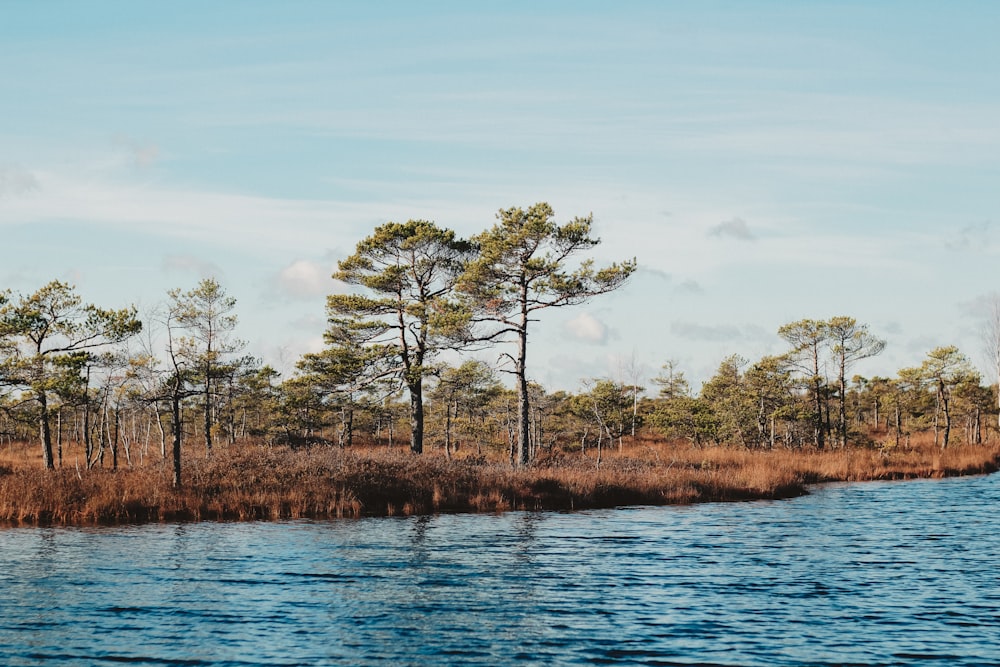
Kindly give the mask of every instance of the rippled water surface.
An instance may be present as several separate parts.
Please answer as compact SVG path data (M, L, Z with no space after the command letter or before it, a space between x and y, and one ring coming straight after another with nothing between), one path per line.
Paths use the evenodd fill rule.
M523 513L281 523L160 525L106 529L13 529L0 531L0 665L412 665L437 664L832 665L1000 665L1000 476L979 478L828 487L791 501L560 513Z

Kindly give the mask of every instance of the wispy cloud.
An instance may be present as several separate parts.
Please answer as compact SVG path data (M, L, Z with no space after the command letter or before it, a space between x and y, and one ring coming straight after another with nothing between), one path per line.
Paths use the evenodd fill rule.
M73 173L58 171L38 171L29 176L19 172L8 172L0 178L0 193L22 194L35 190L30 197L10 197L0 209L0 226L66 220L106 227L118 227L159 236L204 241L270 252L279 249L322 248L338 244L346 238L358 238L375 222L381 222L395 213L405 213L401 204L379 206L376 202L361 204L343 201L270 198L206 190L185 189L146 183L138 184L99 172ZM331 230L331 221L343 221Z
M140 169L149 167L156 163L160 156L160 151L159 146L151 142L143 141L128 136L120 135L114 138L113 142L123 153L125 158L132 167Z
M223 272L219 266L212 262L193 255L166 255L161 262L161 269L165 272L192 272L196 274L201 278L220 278Z
M695 280L688 279L682 282L676 287L675 291L688 294L704 294L705 292L704 288Z
M989 247L991 239L991 221L983 221L981 222L968 224L961 228L957 233L951 234L945 239L945 244L949 249L956 250L968 250L983 251Z
M24 195L38 189L39 183L35 175L30 171L18 168L5 167L0 167L0 199Z
M702 325L694 323L676 321L671 323L671 333L681 338L712 342L726 342L739 340L742 336L741 328L730 325Z
M774 336L762 327L755 325L705 325L691 322L675 321L671 323L670 330L673 335L687 339L706 342L717 342L758 341L770 339Z
M664 282L671 282L672 278L671 274L660 269L645 265L640 265L636 271L641 275L647 275Z
M752 241L756 240L756 236L752 233L746 221L741 218L737 217L732 219L718 224L709 229L708 234L712 236L721 237L729 237L744 241Z

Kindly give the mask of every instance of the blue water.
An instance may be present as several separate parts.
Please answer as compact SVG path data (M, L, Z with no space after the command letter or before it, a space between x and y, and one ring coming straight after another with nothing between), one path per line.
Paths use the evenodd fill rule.
M158 525L104 529L12 529L0 531L0 665L382 665L468 664L477 665L1000 665L1000 476L963 479L831 486L790 501L561 513L522 513L279 523Z

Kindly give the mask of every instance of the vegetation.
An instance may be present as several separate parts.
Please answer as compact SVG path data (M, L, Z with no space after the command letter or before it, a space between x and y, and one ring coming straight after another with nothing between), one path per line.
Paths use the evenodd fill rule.
M241 442L238 447L220 448L208 459L200 447L190 453L184 488L173 488L169 466L156 463L118 470L64 468L50 473L39 468L34 450L21 444L5 446L0 454L0 522L11 524L86 524L186 520L228 520L381 516L454 511L494 512L518 509L584 509L636 504L682 504L698 502L788 498L805 493L807 484L829 481L886 480L995 472L1000 462L1000 447L962 445L942 451L927 437L915 439L910 448L818 450L814 449L757 451L721 446L704 447L642 436L621 451L609 450L598 468L594 449L587 455L554 452L540 457L531 468L512 468L507 462L471 455L446 458L438 453L415 457L404 448L364 445L353 448L268 446L259 442Z
M466 327L468 319L453 300L455 283L472 254L473 246L431 222L411 220L404 224L390 223L378 227L373 235L358 244L355 254L340 262L334 278L346 283L363 287L372 295L336 294L328 297L329 329L325 338L330 347L326 354L307 360L307 366L328 377L334 369L341 373L340 384L356 392L363 386L386 380L400 382L406 387L410 400L411 450L415 453L423 452L424 420L423 392L425 378L433 372L432 357L443 349L458 348L469 341ZM323 359L335 360L331 368L321 363Z
M547 203L539 203L525 210L514 207L498 212L499 222L476 238L478 257L468 264L460 282L461 288L471 299L480 316L479 321L495 323L498 327L487 335L492 340L511 335L516 347L516 355L508 355L514 366L513 372L518 398L517 450L515 462L525 466L530 460L530 397L528 386L526 361L528 328L536 312L543 309L580 304L597 295L607 293L623 285L636 268L635 260L596 269L589 259L573 270L568 265L571 258L597 245L599 240L591 236L592 216L580 217L560 226L553 221L554 212Z
M882 353L886 343L850 316L792 322L777 329L788 350L753 362L731 354L696 392L673 361L653 381L660 395L646 398L637 370L625 378L582 378L579 393L551 392L528 380L527 359L529 325L543 309L575 305L623 286L636 267L632 260L597 269L589 259L571 261L597 245L588 216L558 226L549 205L500 210L496 226L466 241L426 220L381 225L340 264L334 276L355 291L328 297L326 348L299 361L295 375L287 378L241 352L246 345L235 337L237 303L215 279L205 279L189 290L170 290L163 306L140 323L134 308L110 309L84 304L72 286L56 281L27 296L0 292L0 521L57 522L360 515L434 511L593 507L622 504L784 497L801 493L809 482L973 473L995 470L998 462L998 396L956 347L937 347L919 364L889 377L848 376L856 361ZM501 343L515 344L498 369L461 354ZM500 382L499 371L513 375L513 389Z

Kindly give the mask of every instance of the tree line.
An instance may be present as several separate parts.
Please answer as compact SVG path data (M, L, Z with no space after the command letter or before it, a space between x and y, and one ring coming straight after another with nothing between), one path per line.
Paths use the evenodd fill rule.
M165 307L147 323L163 333L166 343L157 350L153 336L138 344L143 327L134 307L114 311L83 303L72 286L57 280L29 295L0 294L0 385L4 390L2 410L8 424L37 423L45 468L55 468L61 453L63 408L75 414L74 434L84 443L86 466L96 465L108 453L115 468L120 448L130 463L136 433L122 435L123 414L135 424L137 411L146 413L147 443L154 424L160 435L162 456L166 456L166 422L170 425L174 483L180 484L182 444L186 414L198 411L206 450L210 454L217 432L236 438L236 402L241 395L257 402L252 415L269 431L282 424L287 437L313 437L313 419L332 410L341 414L341 443L350 444L356 406L376 395L386 404L392 395L405 391L409 404L410 449L417 454L424 450L424 385L443 371L436 359L441 353L511 342L514 352L505 354L516 385L516 464L530 462L531 395L526 361L528 332L537 310L577 304L622 286L637 267L634 259L597 268L591 259L578 256L600 243L592 234L592 216L578 217L560 226L547 203L502 209L492 227L468 240L425 220L382 224L340 263L333 277L357 288L352 293L330 295L324 351L301 358L296 375L275 388L276 372L249 357L238 357L245 345L231 336L236 324L235 302L214 279L205 279L190 291L171 290ZM240 430L246 432L247 408L242 408ZM101 387L92 386L96 373L103 378ZM55 445L52 433L53 418L57 423Z
M647 396L639 377L590 379L580 393L550 392L530 380L527 351L530 327L544 309L576 305L621 287L637 267L633 259L598 268L586 254L600 242L592 234L592 216L580 217L559 225L548 203L500 210L494 226L466 240L425 219L380 225L340 263L332 277L352 287L350 293L329 295L324 349L301 358L288 379L245 352L246 343L236 338L236 302L215 279L205 279L189 290L170 290L163 305L141 322L134 307L110 311L82 301L71 285L56 280L31 294L0 293L0 439L38 438L46 468L62 467L64 442L79 444L83 467L139 465L149 458L170 460L175 485L180 485L182 444L186 438L203 442L207 456L218 443L253 438L295 446L322 443L351 447L356 436L392 446L406 439L413 454L421 454L430 441L450 456L461 448L480 456L504 452L514 466L528 465L539 452L557 449L596 453L598 464L605 448L635 437L641 427L698 444L728 444L751 448L847 446L877 436L882 444L900 445L914 432L933 430L936 441L947 447L957 423L964 441L982 442L985 416L997 413L995 388L985 387L969 361L954 346L933 349L920 366L901 370L895 378L851 376L855 363L882 352L886 343L850 316L798 321L782 326L776 334L789 345L786 353L751 362L733 354L696 394L673 361L653 380L659 395ZM494 367L474 359L443 362L501 344L503 362Z
M751 448L848 446L849 442L895 447L908 441L912 433L933 432L934 442L944 448L953 440L954 426L960 423L963 442L982 444L988 416L997 416L996 385L983 387L981 376L966 356L953 346L933 348L920 365L899 370L896 377L848 375L853 362L881 353L886 342L870 334L867 326L845 315L827 320L803 320L782 326L777 333L791 345L785 354L765 357L753 363L735 354L726 358L696 396L674 363L665 364L662 374L652 381L661 387L647 414L648 422L669 436L689 439L697 443L732 443Z

